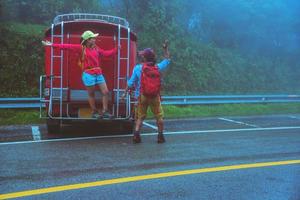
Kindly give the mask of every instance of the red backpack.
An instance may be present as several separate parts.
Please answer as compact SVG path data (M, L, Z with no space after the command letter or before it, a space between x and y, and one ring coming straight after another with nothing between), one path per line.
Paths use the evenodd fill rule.
M143 64L142 68L141 83L141 94L142 94L147 97L155 97L160 94L161 84L161 76L158 68L157 65L151 66L146 65L148 64Z

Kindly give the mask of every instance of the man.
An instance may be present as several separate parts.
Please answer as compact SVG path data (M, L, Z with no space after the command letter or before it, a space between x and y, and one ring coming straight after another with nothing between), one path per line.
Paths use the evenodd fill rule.
M160 94L160 72L166 69L170 62L170 56L167 41L163 45L164 55L164 59L156 65L156 57L155 53L152 48L147 48L143 50L138 52L142 59L142 63L138 64L134 67L133 72L131 78L127 81L128 86L123 96L123 99L130 88L135 88L135 97L137 101L135 116L136 121L135 122L134 132L133 139L133 143L140 143L141 139L140 132L143 121L146 117L148 107L150 107L152 112L156 119L158 130L158 134L157 143L164 143L165 139L163 133L163 110L161 105ZM157 76L153 78L153 75L148 76L147 73L150 73L158 75L158 78Z

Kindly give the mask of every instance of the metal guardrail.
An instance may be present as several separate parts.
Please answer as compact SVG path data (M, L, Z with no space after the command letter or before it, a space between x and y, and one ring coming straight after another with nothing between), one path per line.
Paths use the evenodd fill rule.
M234 104L236 103L240 104L249 103L283 103L300 102L300 95L218 95L216 96L162 96L162 104L167 105L190 105L211 104Z
M300 95L224 95L219 95L215 96L162 96L162 105L191 105L212 104L233 104L256 103L289 103L300 102ZM36 97L32 98L0 98L0 109L3 108L40 108L40 98Z
M34 97L32 98L0 98L0 109L3 108L40 108L40 98L38 97Z

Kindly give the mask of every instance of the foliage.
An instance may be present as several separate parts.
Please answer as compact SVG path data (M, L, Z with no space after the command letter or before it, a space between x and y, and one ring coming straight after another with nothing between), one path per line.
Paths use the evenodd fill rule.
M3 13L0 19L7 20L7 19L21 22L26 23L49 24L55 16L60 14L76 12L80 12L85 13L85 12L92 13L96 13L100 6L99 1L95 0L89 0L88 2L83 0L50 0L52 1L44 0L6 0L3 4Z
M300 20L294 17L300 4L295 1L288 2L281 0L268 0L258 4L253 1L238 0L234 1L221 0L216 3L212 0L204 1L193 0L188 3L178 0L170 2L163 0L150 1L124 0L122 1L113 1L109 4L104 5L109 12L126 17L133 24L133 28L138 34L140 49L150 46L157 50L158 55L161 55L161 42L167 37L171 42L170 50L172 55L172 63L170 68L165 74L164 83L165 93L172 94L226 94L275 93L298 92L300 88L298 78L300 74L299 65L296 57L299 45L295 45L297 30L291 30Z
M213 94L296 93L300 90L299 78L300 74L299 52L300 18L296 17L300 7L300 3L295 0L267 0L258 2L251 0L237 0L233 1L221 0L217 3L213 0L193 0L189 1L175 0L171 3L166 0L147 1L143 0L93 0L88 2L81 0L56 0L50 1L42 0L38 1L30 0L7 0L1 5L2 13L1 20L13 19L13 23L1 23L0 31L1 57L0 80L6 84L0 87L1 96L20 96L37 95L38 77L42 73L43 59L40 43L45 26L35 25L31 23L45 24L49 25L54 16L58 14L73 12L84 12L97 13L120 16L125 18L130 22L132 30L138 34L138 48L153 47L156 51L160 61L162 53L161 44L166 38L170 40L170 50L172 58L171 66L164 74L164 94L176 95Z
M0 41L1 48L0 55L1 58L0 63L0 78L1 82L0 91L1 97L6 96L38 96L38 77L42 74L43 64L43 53L41 50L41 42L42 36L40 31L43 26L33 26L9 23L1 23L0 30L0 34L2 35L2 39Z

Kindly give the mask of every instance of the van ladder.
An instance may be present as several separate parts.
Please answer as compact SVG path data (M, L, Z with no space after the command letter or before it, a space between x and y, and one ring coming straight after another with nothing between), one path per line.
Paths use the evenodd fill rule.
M129 27L125 27L127 30L127 37L123 38L121 38L121 26L119 23L118 28L118 40L117 45L119 45L121 44L121 40L126 40L127 42L127 56L125 57L121 57L121 51L118 47L118 51L117 76L117 88L115 89L116 93L116 118L119 118L120 108L120 97L121 99L120 91L121 91L120 87L120 83L121 81L125 81L126 83L128 76L129 78L130 58L130 29ZM120 76L121 70L120 66L121 60L126 60L126 76ZM126 117L127 119L130 115L130 96L128 95L126 99ZM122 89L122 92L125 92L125 89Z
M62 118L63 90L63 65L64 51L62 50L59 51L59 54L55 54L54 51L53 47L51 47L51 64L50 87L50 96L49 103L48 116L52 118L57 118L52 116L53 106L53 102L54 94L53 89L54 84L53 82L55 78L60 79L59 103L60 107L59 118ZM51 30L51 42L54 43L54 39L57 38L59 39L61 44L65 43L64 42L64 23L63 20L60 24L60 34L55 34L55 30L54 32L55 25L53 24L52 23ZM54 75L54 59L58 59L60 64L60 74L57 76Z

